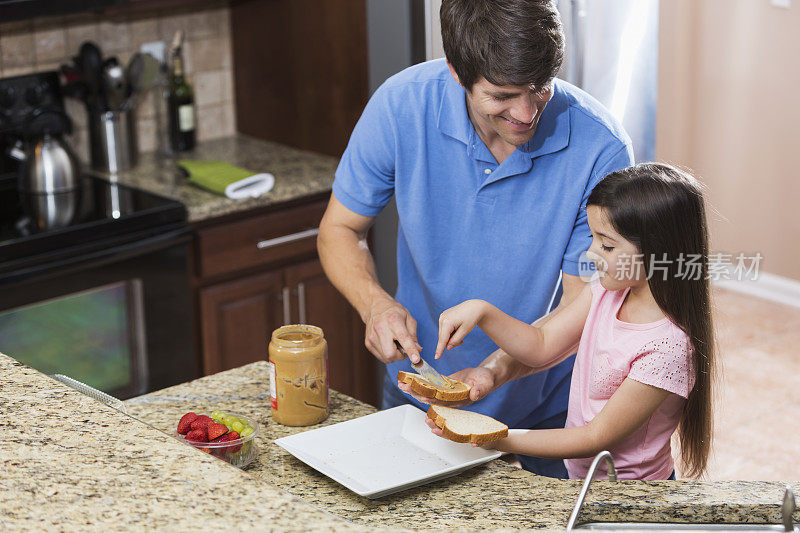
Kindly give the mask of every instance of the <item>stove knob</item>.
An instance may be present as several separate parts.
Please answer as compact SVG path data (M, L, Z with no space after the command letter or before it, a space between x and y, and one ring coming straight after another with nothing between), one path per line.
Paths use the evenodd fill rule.
M25 99L29 105L35 108L39 106L43 102L44 98L44 91L43 87L39 85L35 85L27 89L25 93Z
M0 90L0 108L8 109L12 108L14 104L16 99L16 95L15 91L13 87L5 87Z

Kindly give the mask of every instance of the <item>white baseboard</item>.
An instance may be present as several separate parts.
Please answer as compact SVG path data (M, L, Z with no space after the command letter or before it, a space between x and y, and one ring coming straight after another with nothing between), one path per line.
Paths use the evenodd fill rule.
M800 281L790 278L763 272L759 272L757 279L744 279L740 280L728 279L713 281L713 285L775 302L800 308Z

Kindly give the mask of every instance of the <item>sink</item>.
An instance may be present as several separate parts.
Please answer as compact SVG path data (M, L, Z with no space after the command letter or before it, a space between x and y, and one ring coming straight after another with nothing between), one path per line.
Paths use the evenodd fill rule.
M738 523L718 524L686 523L659 523L637 522L591 522L577 525L573 529L630 531L634 530L649 531L729 531L741 532L752 531L768 532L772 531L777 532L785 532L783 525L771 524L744 524ZM795 528L796 533L799 530Z
M747 532L745 531L800 533L800 528L794 525L792 518L796 508L796 503L792 489L787 484L781 507L781 524L717 523L719 524L701 523L652 522L585 522L578 525L578 517L592 481L601 461L606 463L609 481L617 481L617 475L612 456L608 451L602 451L594 459L588 471L574 508L569 518L566 528L567 533L575 529L618 531L720 531Z

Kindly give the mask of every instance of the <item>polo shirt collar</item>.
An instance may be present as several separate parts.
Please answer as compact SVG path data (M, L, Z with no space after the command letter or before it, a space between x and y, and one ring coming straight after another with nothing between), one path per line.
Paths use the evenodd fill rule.
M452 76L448 76L445 81L444 88L439 105L437 120L437 127L445 134L467 145L469 145L471 135L474 129L467 112L465 97L465 89L452 78Z
M517 151L522 152L533 158L557 152L567 147L569 143L570 131L570 119L568 98L558 79L554 81L554 94L541 116L534 137L526 143L518 147ZM465 89L450 77L445 82L445 86L440 100L437 121L437 127L445 134L468 145L474 129L467 112L465 97Z
M554 93L541 116L533 138L525 144L518 147L518 151L526 153L533 158L557 152L567 147L569 143L570 133L570 118L568 98L559 80L554 80Z

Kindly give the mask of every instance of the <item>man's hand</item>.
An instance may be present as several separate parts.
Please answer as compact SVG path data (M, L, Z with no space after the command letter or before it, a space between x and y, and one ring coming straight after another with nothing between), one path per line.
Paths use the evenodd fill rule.
M440 358L445 349L449 350L462 344L466 335L476 327L483 314L486 307L486 301L473 299L464 302L446 310L440 314L439 321L438 342L435 353L435 359Z
M413 363L418 362L421 346L417 343L416 332L417 324L406 309L385 292L378 282L373 259L367 244L367 233L374 221L374 217L362 216L349 210L332 195L328 207L320 225L317 243L319 256L326 274L332 283L347 299L359 313L366 326L365 345L380 361L387 363L404 359L393 343L397 339Z
M456 408L465 406L481 399L497 388L494 375L492 371L484 367L464 369L446 377L467 383L471 387L469 399L456 402L446 402L424 396L412 391L410 385L404 383L398 382L398 387L404 392L410 395L422 403L428 404L439 405Z
M418 344L416 335L417 323L407 310L394 299L387 297L378 300L371 305L365 319L366 329L365 344L369 351L381 361L387 363L403 360L405 358L396 347L394 340L396 339L402 346L412 363L416 364L419 360L419 351L422 347Z

